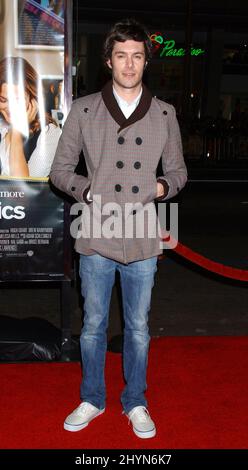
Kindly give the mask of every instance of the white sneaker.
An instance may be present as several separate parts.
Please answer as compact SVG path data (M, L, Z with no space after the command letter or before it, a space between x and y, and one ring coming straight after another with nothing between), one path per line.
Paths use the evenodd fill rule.
M143 406L135 406L127 415L129 419L129 424L131 420L133 426L133 430L136 435L141 438L150 438L155 436L156 434L156 428L154 423L151 418L147 409Z
M86 427L89 423L92 420L96 417L105 412L105 408L101 410L96 407L93 405L87 402L83 402L69 415L68 415L64 423L64 429L68 431L74 432L79 431Z

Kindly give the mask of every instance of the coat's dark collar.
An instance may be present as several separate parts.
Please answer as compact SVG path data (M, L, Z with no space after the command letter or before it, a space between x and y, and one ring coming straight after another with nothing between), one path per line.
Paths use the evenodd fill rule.
M151 104L152 96L150 92L144 84L142 85L143 89L140 101L134 112L130 116L128 119L126 119L119 106L114 96L113 91L113 86L112 81L108 81L102 90L102 97L105 104L108 110L113 118L120 126L118 132L139 120L143 118L149 109Z

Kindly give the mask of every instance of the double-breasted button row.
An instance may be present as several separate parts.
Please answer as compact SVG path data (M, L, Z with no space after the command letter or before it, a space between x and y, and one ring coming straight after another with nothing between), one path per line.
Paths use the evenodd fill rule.
M114 216L118 216L118 211L112 210L110 213L110 215ZM138 212L134 209L133 211L132 209L131 215L134 215L132 216L136 215L136 212Z
M116 167L120 169L124 167L124 162L120 160L116 162ZM135 169L140 169L141 167L141 163L142 162L136 161L133 166L134 166Z
M121 146L123 144L125 140L123 136L119 136L118 138L118 142Z
M133 186L132 189L133 194L134 193L138 193L139 191L139 187L137 186Z
M120 184L116 184L115 186L115 190L116 192L120 192L122 190L122 186ZM134 193L138 193L139 191L139 187L137 186L132 186L132 192Z
M125 140L126 139L122 136L119 136L117 141L120 145L124 144ZM137 145L141 145L143 141L141 137L137 137L135 140L135 141Z

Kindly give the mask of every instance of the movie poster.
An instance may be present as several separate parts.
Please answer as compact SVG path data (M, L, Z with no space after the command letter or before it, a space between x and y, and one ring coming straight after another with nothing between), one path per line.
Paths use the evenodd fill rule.
M64 257L63 253L64 247L64 205L50 189L47 183L39 181L8 180L1 181L0 190L0 280L22 280L24 276L26 280L60 280L63 275L64 269Z
M15 276L15 269L17 278L35 276L35 272L42 277L45 272L49 276L49 271L58 275L63 273L63 217L64 203L61 198L52 193L48 179L65 117L64 88L64 66L65 18L66 0L0 0L0 153L0 252L1 264L4 268L0 278ZM46 238L39 238L37 234L42 233L42 229L48 230ZM24 193L24 196L12 196ZM30 238L33 229L34 238Z

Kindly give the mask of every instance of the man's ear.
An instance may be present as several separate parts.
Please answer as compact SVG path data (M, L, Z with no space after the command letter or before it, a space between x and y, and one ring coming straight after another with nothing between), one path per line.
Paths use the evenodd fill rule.
M112 69L111 59L108 59L106 62L107 66L111 69Z

